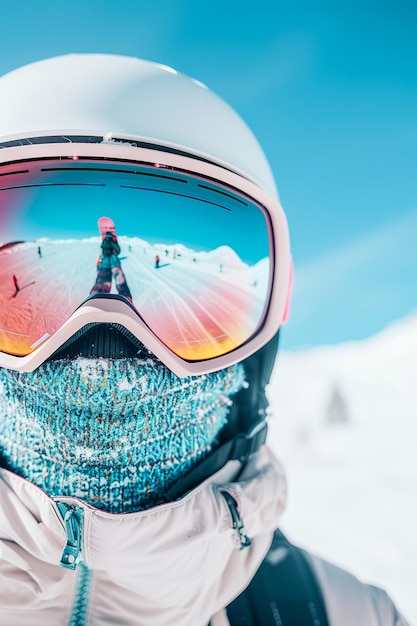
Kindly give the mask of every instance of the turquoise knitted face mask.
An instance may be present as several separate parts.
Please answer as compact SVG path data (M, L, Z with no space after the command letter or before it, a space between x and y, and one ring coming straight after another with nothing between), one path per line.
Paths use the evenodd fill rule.
M171 485L204 458L216 444L217 436L226 422L231 398L244 384L244 366L237 365L222 371L198 377L178 378L161 363L153 360L79 358L46 363L33 373L20 373L0 369L0 448L9 467L43 489L52 496L67 495L81 498L90 505L114 513L135 511L147 508L163 501L163 494Z

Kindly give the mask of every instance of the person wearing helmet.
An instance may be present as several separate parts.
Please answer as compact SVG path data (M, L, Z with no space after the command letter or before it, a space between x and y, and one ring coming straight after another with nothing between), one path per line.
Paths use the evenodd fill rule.
M3 623L13 626L54 624L193 626L248 624L406 625L385 591L360 583L354 576L293 546L278 529L286 500L285 472L265 443L267 404L265 393L277 351L279 333L288 311L292 269L288 228L269 165L257 141L238 115L204 85L164 66L134 58L100 54L63 56L27 65L0 78L0 450L0 604ZM122 261L129 283L129 297L114 288L94 292L97 248L102 244L102 220L113 227L111 239L128 252ZM11 276L19 276L19 291L14 294ZM41 244L42 261L35 255Z

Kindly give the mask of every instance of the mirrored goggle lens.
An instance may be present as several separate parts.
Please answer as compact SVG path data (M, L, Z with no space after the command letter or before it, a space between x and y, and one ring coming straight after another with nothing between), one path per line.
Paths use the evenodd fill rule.
M67 160L46 160L5 166L0 173L0 351L21 356L29 354L56 332L80 304L90 297L106 294L115 294L128 300L151 331L176 355L187 360L204 360L223 355L246 342L261 324L268 304L271 271L269 221L265 210L253 201L227 187L193 175L162 168L119 162Z

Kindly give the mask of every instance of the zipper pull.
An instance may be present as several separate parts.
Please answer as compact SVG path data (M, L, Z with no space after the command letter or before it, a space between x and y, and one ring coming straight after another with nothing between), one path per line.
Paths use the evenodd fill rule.
M84 510L80 507L60 501L56 501L57 506L64 523L67 537L67 541L62 554L60 562L60 566L67 569L75 570L77 565L81 558L82 530L82 525Z
M222 490L221 493L224 498L229 509L232 517L233 529L235 529L238 537L239 545L239 549L241 550L252 546L252 541L247 535L245 531L243 521L239 513L237 503L234 497L227 491Z

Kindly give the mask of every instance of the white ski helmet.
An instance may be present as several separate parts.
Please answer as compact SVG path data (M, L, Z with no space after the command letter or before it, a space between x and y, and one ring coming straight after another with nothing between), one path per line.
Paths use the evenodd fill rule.
M232 108L203 84L166 66L136 58L103 54L70 54L39 61L22 67L0 77L0 93L8 95L0 98L0 145L14 145L9 142L39 138L71 136L99 136L103 139L133 140L180 150L226 167L252 180L276 198L277 190L266 158L258 142L248 127Z

